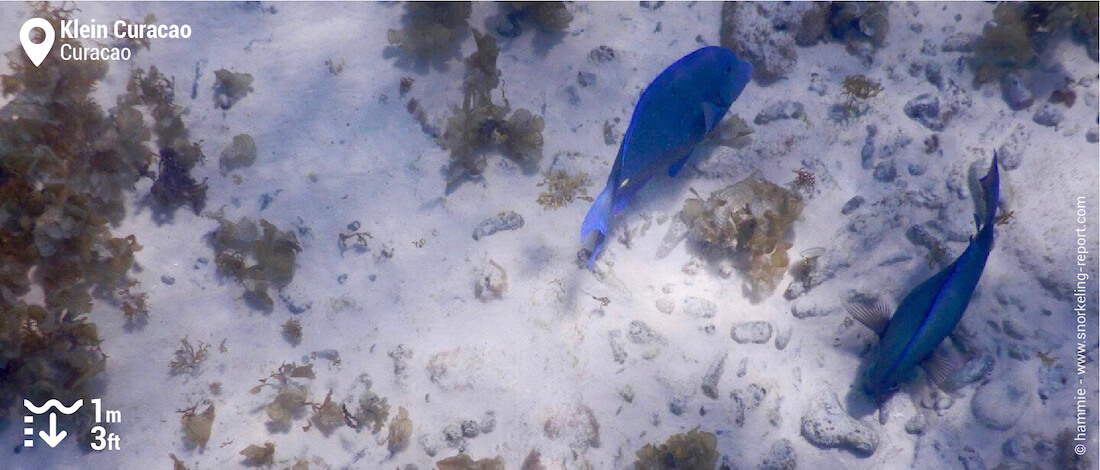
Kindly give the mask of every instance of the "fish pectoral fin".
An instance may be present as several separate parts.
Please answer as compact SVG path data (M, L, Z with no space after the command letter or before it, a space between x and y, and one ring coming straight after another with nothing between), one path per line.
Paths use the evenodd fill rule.
M703 132L700 137L704 136L714 129L717 125L725 111L718 106L707 101L703 101L702 106L704 121L704 127Z
M921 365L931 381L940 389L956 397L957 393L949 388L949 379L964 366L964 362L957 356L940 350L935 352L923 361Z
M844 308L851 316L865 326L873 331L880 336L884 333L889 322L893 309L884 302L879 301L869 305L853 302L844 302Z
M684 156L677 161L670 165L668 173L670 177L675 177L682 169L692 154L692 152L690 149Z

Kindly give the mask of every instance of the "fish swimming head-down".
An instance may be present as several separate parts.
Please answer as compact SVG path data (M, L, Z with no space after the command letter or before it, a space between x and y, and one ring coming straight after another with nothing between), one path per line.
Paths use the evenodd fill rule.
M591 232L597 232L597 240L589 261L590 269L602 250L613 218L651 178L663 171L674 177L686 162L695 146L715 127L744 89L751 77L752 69L750 64L737 58L736 54L725 48L712 46L699 49L683 57L668 67L645 89L637 103L605 187L593 203L582 224L581 237L582 244Z
M888 310L880 306L872 307L848 306L849 312L859 321L879 333L880 339L863 384L864 391L872 397L881 398L892 392L911 372L916 365L923 365L933 380L942 386L952 371L947 363L939 362L932 357L933 351L951 332L962 318L983 271L992 247L994 219L999 198L999 175L996 153L988 173L981 179L984 203L984 213L974 215L980 229L962 254L948 266L923 282L906 295L891 317L887 318Z

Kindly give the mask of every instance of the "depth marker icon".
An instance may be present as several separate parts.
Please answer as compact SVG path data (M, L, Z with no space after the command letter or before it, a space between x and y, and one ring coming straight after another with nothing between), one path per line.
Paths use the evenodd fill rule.
M34 431L33 427L30 426L33 425L33 416L27 414L24 418L24 422L28 427L24 427L24 436L30 436L24 438L24 447L33 447L34 443L33 439Z
M76 412L83 404L83 399L79 399L70 406L66 407L59 401L55 399L51 399L41 406L36 406L28 400L24 398L24 405L32 415L24 415L24 447L34 447L34 442L33 415L41 415L54 408L59 412L65 415L70 415ZM55 412L49 412L49 431L40 431L39 435L45 443L51 447L56 447L68 434L65 430L57 431L57 416Z

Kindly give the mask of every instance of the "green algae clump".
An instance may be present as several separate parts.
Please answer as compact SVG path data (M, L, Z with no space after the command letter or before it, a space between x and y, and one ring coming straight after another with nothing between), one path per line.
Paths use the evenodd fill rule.
M721 121L717 127L708 135L708 139L716 145L728 147L737 149L747 147L752 141L752 135L754 131L742 117L738 114L734 113L729 115L729 117Z
M219 165L223 174L227 173L234 170L250 166L254 163L257 155L257 148L254 140L249 134L240 134L233 137L232 143L222 152L219 158Z
M878 95L883 89L881 84L861 74L848 75L843 82L844 94L852 98L857 98L863 100L869 99Z
M240 451L239 455L245 456L244 464L250 466L267 466L274 463L275 444L271 442L266 442L262 445L251 445Z
M313 404L314 415L311 421L326 436L330 434L337 428L346 424L345 419L345 412L343 407L332 399L332 393L331 389L321 404Z
M1028 66L1036 56L1036 52L1029 39L1029 29L1027 24L1024 20L1024 12L1022 8L1006 3L1002 3L993 10L994 20L986 26L981 37L974 43L974 49L977 58L980 62L1006 69L1016 69Z
M875 48L880 48L884 45L886 36L889 31L888 10L889 4L884 2L842 2L831 4L830 31L835 38L845 41L869 41Z
M540 33L552 35L562 35L567 32L574 17L564 2L556 1L547 1L543 2L499 2L499 14L490 18L488 22L496 33L505 38L515 38L520 36L523 31L522 23L533 25Z
M477 50L465 60L466 69L463 87L463 101L461 107L455 107L447 122L439 143L450 152L446 193L450 193L464 181L480 177L487 166L486 153L497 146L503 155L519 164L526 170L534 169L542 156L544 119L526 109L512 110L506 98L502 96L503 104L494 103L490 94L499 86L501 71L496 67L499 51L496 39L475 29L474 34Z
M107 61L63 61L58 58L60 46L83 47L76 39L58 37L51 57L36 67L18 47L7 54L10 73L0 77L0 87L7 103L0 107L0 421L24 398L38 404L52 398L68 404L91 395L92 380L106 367L97 327L89 320L94 298L108 300L127 313L127 326L140 323L147 311L144 294L133 290L138 284L127 277L140 246L134 236L114 233L125 216L127 199L134 193L135 183L146 174L155 154L147 147L152 134L136 108L123 98L106 112L93 98L93 93L108 71ZM31 16L47 20L56 29L72 16L72 8L33 3ZM91 417L84 406L69 431L87 440Z
M413 429L411 420L408 416L407 410L403 407L399 407L398 413L392 420L389 425L389 433L387 439L387 447L392 455L407 448L410 442Z
M1094 61L1100 60L1098 32L1100 28L1100 9L1095 2L1029 2L1015 3L1008 2L998 4L993 11L993 20L986 24L981 35L973 44L974 55L968 59L975 70L975 85L998 80L1008 72L1034 67L1040 56L1055 49L1059 40L1069 38L1083 45L1088 56Z
M213 97L215 106L223 110L228 110L238 102L249 94L253 90L252 85L254 79L251 74L234 72L224 69L220 69L215 72L215 83L213 87Z
M282 426L288 426L294 415L298 413L307 403L309 391L307 386L291 382L286 382L281 385L274 399L265 406L264 410L270 421Z
M830 115L838 121L843 122L866 115L870 110L870 104L866 101L879 95L884 89L881 83L861 74L847 75L842 84L843 89L841 96L844 101L834 105L830 109Z
M361 427L365 427L373 433L377 433L381 431L390 412L390 407L386 398L380 396L368 389L360 397L358 401L358 407L354 413L353 416Z
M300 320L296 318L292 318L283 324L281 330L284 338L291 344L297 346L301 341L303 336L303 332Z
M499 133L499 139L503 146L505 156L525 166L534 166L542 156L543 138L542 132L546 126L543 117L535 114L526 109L516 109L501 126Z
M185 436L191 444L204 450L210 438L215 417L215 407L212 402L203 412L197 413L197 405L181 411L181 422Z
M309 386L291 379L304 379L311 380L315 378L312 364L299 366L295 363L282 364L277 371L273 373L267 378L260 380L260 384L250 390L250 394L258 394L267 385L276 389L276 396L263 408L274 428L288 428L292 419L301 414L304 407L309 401Z
M268 292L269 285L279 289L288 285L293 278L296 266L295 262L301 247L294 232L281 230L263 218L258 224L243 216L238 222L231 222L219 213L212 216L220 225L213 233L212 240L215 251L215 262L219 274L235 279L245 288L245 300L251 307L270 312L275 304Z
M531 23L542 32L551 33L557 33L567 31L574 17L568 10L565 3L560 1L542 1L540 2L503 2L499 4L509 20L513 22L523 21Z
M716 434L694 430L689 432L671 436L667 441L659 446L648 444L636 452L637 459L634 464L635 470L714 470L719 457L717 450Z
M795 30L795 40L798 45L805 47L814 45L821 41L835 40L851 45L857 42L867 42L876 48L882 48L889 30L889 18L888 3L882 2L814 2L802 15Z
M461 42L469 30L468 20L472 12L472 5L468 2L409 2L404 5L405 12L402 18L403 27L399 30L391 29L387 31L387 39L390 45L418 60L438 62L445 62L458 55Z

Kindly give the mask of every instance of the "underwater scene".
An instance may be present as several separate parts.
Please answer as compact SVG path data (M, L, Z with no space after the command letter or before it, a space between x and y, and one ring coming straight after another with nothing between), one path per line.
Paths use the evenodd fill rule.
M0 469L351 469L420 470L687 469L1094 469L1100 462L1097 365L1100 229L1100 124L1097 2L636 2L133 3L0 3L0 443Z

